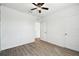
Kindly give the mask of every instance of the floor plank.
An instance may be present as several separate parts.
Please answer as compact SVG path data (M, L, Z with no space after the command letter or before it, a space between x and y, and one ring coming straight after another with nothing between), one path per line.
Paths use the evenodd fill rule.
M40 40L38 41L36 41L32 43L28 44L27 44L20 46L14 48L8 49L1 51L0 56L79 56L79 52L74 51L69 49L57 46L53 44L51 44L47 42Z

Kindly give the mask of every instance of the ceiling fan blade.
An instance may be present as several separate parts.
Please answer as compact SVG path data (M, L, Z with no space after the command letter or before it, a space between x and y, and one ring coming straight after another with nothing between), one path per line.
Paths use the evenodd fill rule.
M41 13L41 10L39 10L39 13Z
M41 3L41 6L45 5L43 4L45 3Z
M38 7L40 5L41 6L45 5L43 4L45 3L37 3Z
M43 9L48 10L49 8L44 7L40 7Z
M32 8L34 9L30 9L33 10L38 9L36 8Z
M32 4L36 6L38 5L34 3L33 3Z

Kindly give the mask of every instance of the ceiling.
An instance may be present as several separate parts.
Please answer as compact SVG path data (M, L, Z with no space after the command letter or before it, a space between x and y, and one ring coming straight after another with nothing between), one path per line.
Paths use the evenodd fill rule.
M38 11L36 10L32 11L29 9L35 8L33 7L37 7L35 6L31 3L4 3L1 5L7 6L7 7L15 9L19 11L33 15L33 16L42 17L49 15L51 15L55 12L62 9L63 8L68 7L66 6L74 5L70 3L46 3L42 6L44 7L44 6L49 8L49 10L42 10L42 13L38 13Z

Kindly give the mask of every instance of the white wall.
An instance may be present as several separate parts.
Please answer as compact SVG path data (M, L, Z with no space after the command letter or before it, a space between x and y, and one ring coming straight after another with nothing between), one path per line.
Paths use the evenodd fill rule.
M44 18L43 17L43 22L41 22L41 28L43 26L42 23L45 22L46 24L46 32L47 30L46 37L48 39L44 40L47 41L51 43L53 43L60 46L69 48L74 50L79 51L79 25L78 27L79 23L79 5L72 5L74 6L69 6L64 9L64 8L60 11L57 12L50 16L48 16ZM44 32L42 28L41 31L41 37L43 41L43 36L42 38L43 34L42 33ZM65 34L66 33L69 35L65 36Z
M43 28L45 27L42 27L44 25L46 28L44 30L42 29L41 30L41 38L46 41L50 42L57 45L62 46L64 47L64 43L63 43L65 38L64 37L64 19L63 21L62 17L59 17L55 15L53 15L48 17L47 17L43 19L43 22L42 22L41 23L41 27L42 28ZM44 22L45 24L46 22L46 26L43 24L42 24ZM46 33L43 33L45 32L46 30ZM45 36L47 37L42 37ZM43 32L42 32L42 31L43 31Z
M35 33L35 23L36 17L29 15L25 13L22 13L13 9L2 6L1 11L1 23L2 21L1 28L1 33L2 31L1 36L1 50L8 49L6 48L10 48L20 45L27 44L28 43L33 42L35 35L34 31Z
M65 11L66 16L64 20L65 20L66 26L66 30L65 33L66 31L68 35L64 37L66 37L66 41L65 39L66 43L67 44L65 44L67 48L68 48L79 51L79 5L76 5L74 6L70 8L69 7L69 11L67 8L67 11Z

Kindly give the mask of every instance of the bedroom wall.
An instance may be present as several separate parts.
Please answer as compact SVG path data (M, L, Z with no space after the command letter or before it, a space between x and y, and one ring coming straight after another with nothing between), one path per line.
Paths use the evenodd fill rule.
M50 43L58 45L64 47L78 51L79 51L79 25L78 27L79 23L79 10L78 12L79 8L79 5L78 4L74 5L74 4L71 6L69 6L65 8L61 9L61 10L56 12L50 16L47 16L41 20L43 20L41 23L41 36L42 40L44 40L50 42ZM44 33L44 29L42 29L43 27L43 23L46 23L46 31L45 29L46 33ZM67 36L66 34L67 32ZM45 36L47 37L44 37Z
M65 31L64 28L65 24L64 26L64 19L63 21L62 17L58 17L57 15L51 15L53 16L49 16L45 18L43 18L43 21L41 23L41 39L48 42L61 46L65 47L64 46L64 38L65 40L64 35Z
M25 13L20 12L14 9L9 8L4 6L1 6L1 23L2 21L1 28L1 33L2 31L1 36L1 50L2 50L14 47L25 44L33 42L35 37L35 25L36 17L31 15L29 15Z

